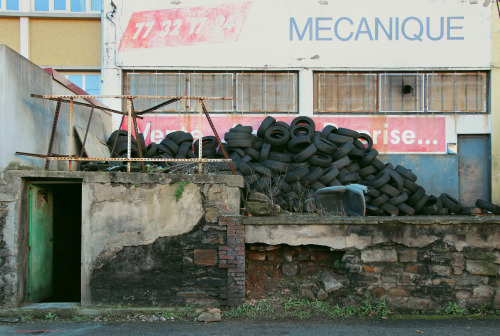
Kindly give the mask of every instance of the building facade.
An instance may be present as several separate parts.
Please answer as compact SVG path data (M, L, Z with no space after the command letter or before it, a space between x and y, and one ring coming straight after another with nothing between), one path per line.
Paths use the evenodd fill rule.
M71 81L90 94L100 94L101 79L100 72L101 48L101 0L0 0L0 29L2 33L0 37L0 44L5 44L42 68L53 68L61 73Z

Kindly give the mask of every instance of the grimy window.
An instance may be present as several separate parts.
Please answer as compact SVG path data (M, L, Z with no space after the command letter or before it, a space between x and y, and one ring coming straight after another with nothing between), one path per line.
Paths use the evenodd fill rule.
M233 100L205 100L205 105L211 113L245 112L252 113L270 112L283 113L298 113L298 78L297 73L253 72L212 72L180 72L176 73L158 72L128 72L125 77L124 87L127 94L134 95L225 97L233 97ZM192 113L199 111L199 104L195 101L180 101L158 109L156 113L173 113L177 112ZM134 107L138 112L163 102L144 99L134 99Z
M487 113L487 74L483 72L440 73L352 73L314 72L314 114L331 113Z

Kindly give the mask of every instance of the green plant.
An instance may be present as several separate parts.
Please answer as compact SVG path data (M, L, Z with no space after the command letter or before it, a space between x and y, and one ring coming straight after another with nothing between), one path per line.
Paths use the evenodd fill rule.
M74 315L72 318L72 320L77 321L83 321L84 318L82 316L78 315Z
M56 313L48 312L49 313L45 315L45 319L49 321L53 321L58 319L59 318L57 314Z
M177 202L180 200L184 191L184 187L189 184L189 182L179 181L175 183L176 187L174 194L175 197Z
M33 319L35 317L34 314L22 314L20 317L22 321L29 321Z
M455 315L453 316L459 315L463 315L467 314L467 309L465 308L460 308L457 303L454 303L450 301L444 311L444 314L451 315Z

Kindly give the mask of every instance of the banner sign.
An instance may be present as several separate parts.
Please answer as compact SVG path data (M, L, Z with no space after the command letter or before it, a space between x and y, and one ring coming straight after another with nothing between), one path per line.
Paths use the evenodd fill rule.
M343 116L339 117L329 116L319 116L311 118L315 121L316 130L321 130L328 125L352 129L368 134L372 137L375 148L381 153L446 153L445 116L384 116ZM137 119L139 130L144 136L147 144L163 140L168 133L179 130L191 133L196 140L200 137L198 115L188 115L184 114L169 116L146 116L142 119ZM232 115L210 115L220 138L223 140L225 132L236 125L241 124L245 126L251 125L255 134L265 116L245 116L230 114ZM203 136L213 135L212 129L207 121L203 116ZM274 116L276 120L285 122L289 124L296 116ZM126 118L121 128L126 130L127 124Z
M159 10L133 13L121 41L119 51L141 48L150 48L183 46L196 44L228 42L238 40L239 35L248 14L250 2L242 3L186 8Z

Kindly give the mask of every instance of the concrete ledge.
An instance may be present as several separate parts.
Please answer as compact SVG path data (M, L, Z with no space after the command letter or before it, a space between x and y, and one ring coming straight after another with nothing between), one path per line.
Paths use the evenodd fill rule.
M424 225L435 225L433 224L446 225L477 224L500 224L500 216L489 215L477 216L403 216L393 217L387 216L347 217L330 217L308 216L295 216L265 217L248 217L243 219L243 225L368 225L391 224Z

